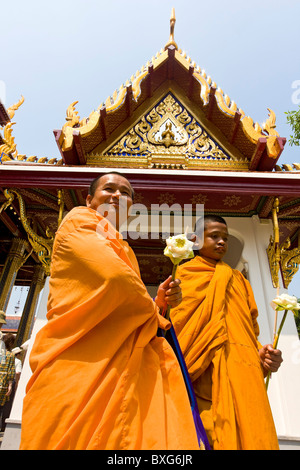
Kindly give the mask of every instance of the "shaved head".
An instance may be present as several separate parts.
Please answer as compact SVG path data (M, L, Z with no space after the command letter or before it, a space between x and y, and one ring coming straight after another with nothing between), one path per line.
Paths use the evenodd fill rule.
M204 231L208 222L217 222L225 225L226 227L227 225L225 219L220 216L212 214L206 214L208 215L204 215L204 217L197 220L197 223L196 221L194 232L197 233L197 228L200 227L201 227L201 224L204 220Z
M110 171L112 172L104 173L104 174L99 176L92 181L89 188L89 192L88 194L93 197L94 196L100 180L103 176L109 175L113 174L118 175L122 177L127 180L131 188L132 194L132 200L134 197L134 191L131 185L131 184L126 177L122 174L116 171Z

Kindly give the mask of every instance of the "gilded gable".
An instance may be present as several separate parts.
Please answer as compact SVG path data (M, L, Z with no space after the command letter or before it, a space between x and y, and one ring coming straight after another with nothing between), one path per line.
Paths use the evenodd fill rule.
M237 159L224 150L172 93L167 93L165 97L162 99L120 138L101 154L93 153L89 154L87 163L92 165L111 166L115 165L122 166L156 168L166 167L171 168L181 168L222 167L230 169L248 169L248 162L246 158Z

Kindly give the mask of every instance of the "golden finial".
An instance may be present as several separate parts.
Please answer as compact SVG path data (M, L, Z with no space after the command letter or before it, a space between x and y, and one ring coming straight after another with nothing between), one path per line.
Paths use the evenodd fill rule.
M174 32L176 19L175 16L175 8L172 8L171 16L170 21L170 35L169 40L165 47L165 51L169 46L173 45L177 51L178 49L178 47L174 39Z

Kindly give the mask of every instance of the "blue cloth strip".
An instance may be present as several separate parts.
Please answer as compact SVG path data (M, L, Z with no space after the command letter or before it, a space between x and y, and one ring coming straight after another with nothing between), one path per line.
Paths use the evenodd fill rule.
M173 324L170 329L166 333L162 330L158 332L158 336L164 336L172 347L179 363L186 386L190 402L194 422L199 444L200 447L202 442L206 450L211 450L205 430L201 419L198 407L196 398L193 387L183 355L173 326Z

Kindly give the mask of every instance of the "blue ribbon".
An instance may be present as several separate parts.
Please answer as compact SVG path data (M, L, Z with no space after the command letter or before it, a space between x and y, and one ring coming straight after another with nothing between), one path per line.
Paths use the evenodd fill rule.
M173 324L170 329L166 332L165 332L159 328L158 336L165 336L165 337L172 347L179 363L185 383L189 398L193 417L199 445L203 444L206 450L211 450L205 430L201 419L194 390L182 352L174 329Z

